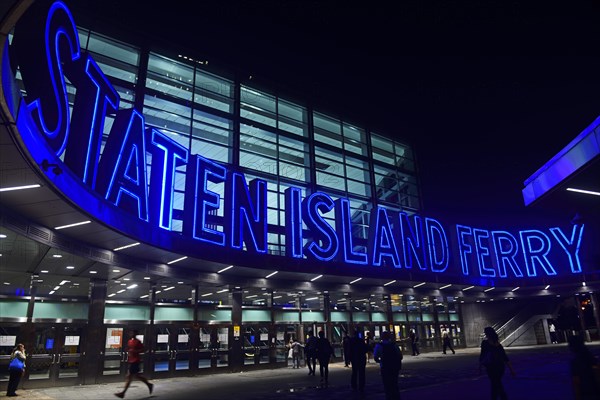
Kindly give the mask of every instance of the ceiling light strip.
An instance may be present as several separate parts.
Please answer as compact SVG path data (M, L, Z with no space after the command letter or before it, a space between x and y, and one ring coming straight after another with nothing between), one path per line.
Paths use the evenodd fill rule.
M60 226L53 228L56 230L66 229L67 228L74 227L91 223L90 219L86 221L84 221L66 225Z
M566 190L568 191L591 195L600 196L600 192L591 191L587 190L572 188L567 188Z
M224 268L218 271L217 272L217 273L221 273L226 271L234 267L235 266L231 265L229 266Z
M387 286L392 284L396 282L396 280L391 280L393 281L390 281L384 284L383 286Z
M350 282L348 283L351 284L352 284L357 282L361 280L362 280L362 278L358 278Z
M185 256L168 262L166 263L169 265L173 264L186 259L189 257Z
M33 184L31 185L27 185L11 187L0 188L0 192L6 192L10 191L23 190L27 189L38 188L42 186L38 184Z
M133 247L140 245L140 242L136 242L131 244L119 247L113 249L113 251L118 251Z

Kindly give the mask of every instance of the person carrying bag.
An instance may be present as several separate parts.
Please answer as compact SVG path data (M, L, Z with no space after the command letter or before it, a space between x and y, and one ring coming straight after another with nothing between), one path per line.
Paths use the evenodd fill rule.
M19 396L15 393L20 382L21 377L24 373L25 369L25 364L26 356L25 349L23 344L18 344L11 354L11 359L9 365L9 380L7 388L7 396L10 397Z

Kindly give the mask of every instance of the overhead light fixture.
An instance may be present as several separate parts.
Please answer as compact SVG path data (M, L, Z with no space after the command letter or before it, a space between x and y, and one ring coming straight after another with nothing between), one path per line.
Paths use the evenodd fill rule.
M7 236L8 235L2 234L0 234L0 239L6 238Z
M127 289L122 289L116 292L119 293L119 294L125 292L126 290Z
M90 219L86 221L84 221L66 225L60 226L53 228L56 230L66 229L67 228L74 227L91 223Z
M206 293L201 295L201 297L206 297L211 295L214 293L210 292L212 293Z
M550 285L549 284L547 285L546 286L544 289L545 290L549 289Z
M164 291L168 291L173 289L176 287L174 286L170 286L172 287L165 288Z
M135 284L131 284L133 285L127 286L127 289L132 289L137 287L139 285Z
M121 271L118 269L113 269L112 272L114 273L118 273Z
M305 299L307 301L317 300L319 298L317 297L313 297Z
M50 271L46 270L41 270L40 273L47 273Z
M57 287L54 287L53 291L59 290L60 288L60 286L55 286Z
M587 190L572 188L567 188L566 190L568 191L591 195L600 196L600 192L591 191Z
M221 273L230 269L234 267L235 266L231 265L229 266L224 268L218 271L217 272L217 273Z
M426 282L422 282L418 284L413 286L413 288L417 288L426 284Z
M152 278L148 276L147 276L142 279L146 280L150 280Z
M93 270L94 271L90 271L90 274L97 274L97 271Z
M245 297L248 299L257 297L259 295L251 295L249 296Z
M462 291L466 291L471 289L475 287L473 286L468 286L470 287L463 288Z
M67 266L66 269L71 270L75 269L75 267L73 266Z
M275 271L271 273L265 277L267 279L277 274L278 272L279 271Z
M351 284L352 284L357 282L361 280L362 280L362 278L358 278L350 282L348 283Z
M56 258L62 258L62 255L58 254L55 254L51 257Z
M439 288L439 290L442 290L451 286L452 286L452 284L449 284L445 285Z
M384 284L383 286L387 286L392 284L396 282L396 280L391 280L393 281L390 281Z
M31 185L27 185L11 187L0 188L0 192L5 192L9 191L22 190L36 188L38 188L42 186L38 184L33 184Z
M69 283L71 281L67 280L62 280L59 285L61 285L61 286L65 284L65 283Z
M145 295L140 296L140 299L149 297L149 295L147 294Z
M280 295L276 296L273 296L273 299L277 299L283 297Z
M492 288L485 289L484 292L488 292L495 289L495 287L490 287Z
M131 244L119 247L113 249L113 251L118 251L129 248L134 247L140 245L140 242L136 242Z
M586 281L582 282L582 286L586 287L584 286L586 286L586 282L584 282Z
M109 294L108 297L112 297L116 295L116 293L111 293L113 294Z
M230 290L228 289L223 289L218 291L216 292L218 293L222 293L227 292Z
M323 275L319 275L315 277L310 280L312 282L316 280L321 278Z
M519 288L520 290L520 287L516 287L514 288L510 291L514 292L518 290Z
M168 265L170 265L186 259L189 257L185 256L182 256L184 257L181 257L177 259L167 262Z

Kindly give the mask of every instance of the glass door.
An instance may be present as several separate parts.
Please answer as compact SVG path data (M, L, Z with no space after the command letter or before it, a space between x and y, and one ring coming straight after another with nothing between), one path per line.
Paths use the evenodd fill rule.
M147 347L147 342L145 334L147 328L143 325L135 326L120 324L115 325L109 325L105 326L104 348L102 364L102 372L97 378L97 382L110 382L121 381L125 376L128 370L127 353L127 344L132 330L138 330L137 338L141 341L144 346ZM143 361L153 353L148 350L143 356ZM140 365L142 373L144 370L144 361Z
M155 377L179 375L184 374L190 370L191 348L192 341L190 335L193 328L189 327L176 326L172 325L159 325L154 328L155 340L155 348L152 354L152 376Z
M197 361L197 372L204 371L212 371L216 369L229 367L230 333L230 327L224 326L205 325L200 327L199 332L198 348L194 350Z
M79 368L81 364L81 350L84 339L84 326L54 324L56 325L35 325L34 344L32 348L25 350L28 354L26 374L28 387L41 387L75 385L79 383Z

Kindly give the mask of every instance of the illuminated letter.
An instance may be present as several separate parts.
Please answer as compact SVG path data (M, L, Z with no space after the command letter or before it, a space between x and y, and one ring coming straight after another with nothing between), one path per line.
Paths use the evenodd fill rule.
M492 231L492 236L498 271L500 277L507 277L507 265L510 267L516 277L523 277L523 274L515 259L516 254L518 253L519 247L517 240L513 235L505 231Z
M445 231L442 226L436 219L426 218L425 221L429 251L429 257L431 269L434 272L443 272L448 268L449 260L448 242ZM439 240L439 244L436 240L436 236Z
M568 257L572 273L581 273L582 269L579 257L579 251L583 233L584 225L574 225L570 240L566 238L566 237L560 228L550 228L550 231L564 250Z
M483 240L489 238L489 233L487 230L477 229L473 229L473 232L476 250L480 276L485 277L496 277L496 270L486 265L486 258L490 256L489 248L487 243L483 243L482 239Z
M296 258L303 258L303 242L301 188L291 187L285 190L285 220L286 242L285 240L286 255Z
M472 236L472 228L468 227L469 226L456 225L458 242L459 251L462 269L463 275L469 275L470 272L469 269L467 254L472 254L472 246L465 241L465 236Z
M146 130L148 142L152 144L148 149L152 156L152 164L150 180L150 196L149 200L150 210L150 222L162 228L170 231L172 226L173 205L176 176L176 170L178 166L187 164L188 158L188 150L180 144L170 138L156 129L152 128Z
M225 231L230 232L231 244L232 248L242 249L243 243L246 243L246 250L253 251L259 253L267 253L267 186L265 180L255 179L247 187L244 175L240 173L233 173L231 178L226 183L227 203L225 218L227 222Z
M341 261L348 263L365 265L367 262L367 255L364 253L354 251L354 247L352 233L351 219L350 204L348 199L342 198L335 201L336 229L337 234L342 236L341 245L343 250L338 254L344 258Z
M403 246L403 254L406 268L413 268L413 257L420 269L423 270L427 269L426 261L426 250L425 241L423 237L423 229L421 219L417 214L413 216L414 229L409 220L409 216L405 213L399 213L399 221Z
M324 219L321 213L325 214L334 208L334 201L327 195L320 192L315 192L303 200L302 205L302 213L304 221L313 236L313 240L306 245L304 249L307 256L315 258L321 261L329 261L335 258L339 249L339 241L335 231L331 225ZM322 242L320 246L317 242Z
M550 252L551 246L550 238L542 232L537 230L527 230L525 231L520 231L520 235L524 254L526 268L528 276L537 276L536 261L543 268L547 275L556 275L556 272L550 263L546 256ZM534 242L539 243L535 249Z
M74 74L73 80L77 88L73 112L73 118L70 131L72 132L67 143L65 162L74 173L81 178L83 182L94 190L96 183L97 169L106 115L118 111L119 98L118 94L90 55L81 66L82 71Z
M372 264L375 266L380 266L383 257L390 257L395 268L401 268L400 259L393 233L387 213L386 209L382 207L378 207L371 210L370 216L369 239L369 246L368 246L371 256Z
M45 136L48 143L57 156L61 156L64 150L69 133L69 105L64 73L64 69L68 69L74 61L80 58L80 46L76 27L68 8L61 2L56 2L52 4L47 12L42 1L42 6L32 5L28 11L18 22L15 29L13 45L15 49L27 95L28 104L27 108L41 133Z
M220 205L220 195L208 189L208 182L217 183L221 183L225 181L227 169L220 165L199 155L195 155L187 167L186 172L186 191L184 211L184 221L183 225L184 233L196 239L221 246L225 246L225 238L224 233L217 230L215 224L209 224L209 218L216 215Z
M121 208L137 216L144 221L148 221L148 195L146 165L146 156L144 126L144 116L134 109L118 111L117 116L107 140L99 166L99 173L97 181L98 190L103 194L106 200Z

